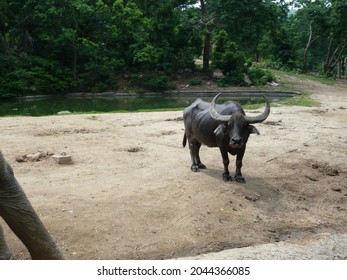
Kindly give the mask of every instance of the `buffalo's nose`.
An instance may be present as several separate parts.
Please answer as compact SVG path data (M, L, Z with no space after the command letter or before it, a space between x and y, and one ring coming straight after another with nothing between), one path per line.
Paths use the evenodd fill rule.
M239 137L233 137L232 139L232 143L235 144L241 144L241 138Z

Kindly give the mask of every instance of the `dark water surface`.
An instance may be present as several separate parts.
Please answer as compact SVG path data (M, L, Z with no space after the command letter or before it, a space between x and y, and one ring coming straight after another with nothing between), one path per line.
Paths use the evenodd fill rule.
M144 110L159 110L182 109L188 106L199 97L203 98L206 101L211 101L215 93L206 94L200 95L195 93L193 94L163 94L141 95L125 95L117 96L113 95L69 96L51 96L26 98L13 100L0 100L0 116L12 115L33 116L55 115L59 112L66 111L73 113L82 113L86 112L95 113L116 112L123 111L132 112ZM259 103L264 105L264 101L260 94L251 96L226 93L224 98L220 98L219 103L231 99L241 103L242 105ZM278 98L282 98L281 94Z

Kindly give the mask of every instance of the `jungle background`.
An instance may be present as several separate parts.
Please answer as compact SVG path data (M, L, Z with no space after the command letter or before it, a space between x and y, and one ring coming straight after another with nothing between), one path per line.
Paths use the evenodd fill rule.
M51 94L62 94L81 91L96 92L119 89L126 79L132 90L139 91L144 90L161 91L173 88L172 80L189 72L211 73L218 68L224 75L218 80L219 86L232 85L253 85L264 84L275 79L271 73L264 69L268 67L283 70L301 72L314 72L330 77L344 75L342 65L346 61L347 49L347 2L343 0L292 1L250 0L206 0L194 1L172 0L48 0L0 0L0 97L12 97L24 95ZM198 77L190 82L197 85L202 81ZM201 66L195 63L196 59L202 59Z

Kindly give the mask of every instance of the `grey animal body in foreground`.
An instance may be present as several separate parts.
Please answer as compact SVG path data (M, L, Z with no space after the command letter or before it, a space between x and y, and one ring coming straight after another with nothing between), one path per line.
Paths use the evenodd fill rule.
M64 259L64 256L42 223L15 177L11 166L6 162L0 150L0 215L5 221L16 235L24 244L30 252L32 259L50 260L59 259ZM3 230L0 225L0 260L12 259L12 254L6 243Z
M259 131L251 124L263 122L270 115L270 107L268 99L264 96L266 104L265 110L259 116L247 116L242 108L238 103L231 101L226 102L223 104L215 104L221 93L218 93L213 99L211 103L198 99L183 111L183 118L185 129L183 140L183 148L188 140L192 164L190 169L196 173L200 169L205 169L206 167L201 161L199 155L199 151L202 144L211 147L219 147L222 156L224 168L223 181L232 181L228 168L229 164L228 152L232 155L236 155L236 169L234 178L237 182L244 183L245 181L241 173L242 161L245 151L247 142L250 134L254 133L259 134Z

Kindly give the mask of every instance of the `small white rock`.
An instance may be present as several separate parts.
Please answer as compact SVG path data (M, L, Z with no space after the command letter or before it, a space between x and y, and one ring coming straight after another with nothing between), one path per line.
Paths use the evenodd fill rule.
M71 161L71 157L70 155L62 154L60 155L53 155L52 158L59 164L67 164L71 162L72 160Z

